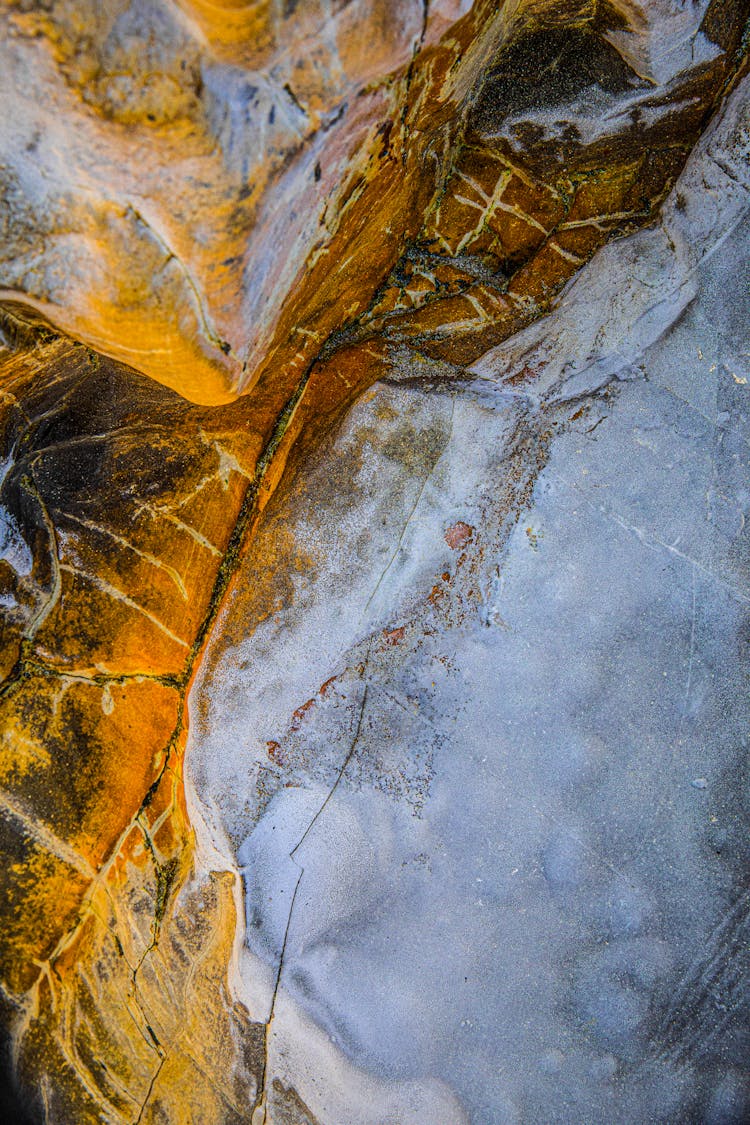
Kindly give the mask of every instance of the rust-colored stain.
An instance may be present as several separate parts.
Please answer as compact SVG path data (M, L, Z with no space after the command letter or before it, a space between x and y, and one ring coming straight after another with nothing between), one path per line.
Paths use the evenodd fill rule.
M445 543L453 550L459 550L465 547L472 539L474 532L474 528L462 521L458 521L449 527L444 534Z
M285 757L281 745L277 741L271 740L266 743L267 755L276 765L283 766L285 763Z
M314 706L316 701L315 698L311 698L299 707L293 712L291 726L291 730L298 730L308 712Z

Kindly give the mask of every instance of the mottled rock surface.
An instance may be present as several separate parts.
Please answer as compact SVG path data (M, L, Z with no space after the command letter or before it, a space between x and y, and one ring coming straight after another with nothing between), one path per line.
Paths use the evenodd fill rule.
M203 403L226 402L264 379L290 389L333 332L352 331L420 342L429 353L463 363L543 311L553 294L605 239L645 222L668 188L738 63L746 1L602 5L586 0L497 4L488 0L354 0L348 3L179 3L4 0L0 7L0 68L5 116L0 135L0 298L24 303L82 342Z
M190 761L194 792L210 796L209 826L239 866L245 888L246 934L239 988L257 1017L269 1020L271 1074L290 1081L324 1122L580 1122L741 1122L750 1114L747 868L748 607L750 602L747 529L750 347L745 267L750 241L748 117L744 91L738 91L718 129L694 154L657 227L611 247L584 270L552 316L484 358L473 381L440 363L406 357L355 405L312 462L296 460L269 507L232 586L225 619L193 693ZM291 565L264 567L272 544L281 544Z
M4 305L0 358L0 834L3 854L0 1001L10 1066L31 1121L301 1125L744 1121L750 1111L747 1026L747 394L748 100L742 3L577 5L505 4L91 4L4 3L0 276Z

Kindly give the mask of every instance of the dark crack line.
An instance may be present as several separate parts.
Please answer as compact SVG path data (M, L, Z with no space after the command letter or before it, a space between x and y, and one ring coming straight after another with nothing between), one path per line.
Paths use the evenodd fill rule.
M265 1109L267 1102L269 1063L269 1035L275 1012L276 1001L282 975L285 955L295 902L300 884L304 873L304 868L300 868L293 892L286 924L272 996L268 1019L264 1025L263 1036L263 1060L262 1069L258 1084L258 1093L250 1115L251 1125L256 1125L255 1117L257 1111L261 1109L260 1125L265 1121Z
M269 1056L269 1035L275 1014L276 1002L281 982L287 946L297 894L306 869L295 860L295 854L299 850L332 799L356 750L360 737L367 701L369 685L365 681L357 724L350 748L327 795L289 855L290 860L299 868L299 874L297 878L291 900L285 928L273 990L268 1018L264 1026L263 1037L264 1054L262 1071L258 1085L258 1093L250 1115L252 1125L264 1125L268 1090ZM370 651L369 648L362 673L363 677L369 664ZM255 1115L258 1110L263 1112L256 1124Z
M255 513L262 483L303 396L318 356L309 364L293 393L279 415L267 444L258 462L254 476L245 493L226 549L215 578L208 607L189 652L183 673L169 682L179 691L178 713L174 727L165 745L165 756L160 770L144 796L139 807L120 835L112 851L106 858L91 882L75 924L62 936L49 958L51 964L59 952L68 946L87 916L91 896L96 887L105 884L107 875L132 827L137 824L143 829L141 816L151 803L167 770L171 768L172 754L185 727L186 701L191 678L207 636L218 615L221 604L237 565L248 529ZM0 687L0 698L29 674L24 662L19 660L13 676ZM156 945L154 941L139 962L136 972ZM27 991L26 996L32 996L42 973ZM14 1034L14 1048L17 1052L21 1047ZM32 641L26 641L27 650ZM141 1009L136 995L136 1005Z
M156 683L162 686L178 690L181 686L180 680L172 675L144 672L109 673L105 672L89 674L75 670L69 670L64 667L57 667L35 657L30 657L24 662L27 672L34 673L47 678L64 680L72 682L103 687L110 685L120 685L132 682L146 681Z
M294 858L295 854L300 848L322 814L336 791L353 756L359 741L368 693L369 685L365 681L358 721L353 740L351 746L343 763L339 770L336 778L323 803L316 813L300 839L289 854L290 858L295 862ZM367 660L369 663L369 652Z
M145 1111L152 1094L155 1085L166 1060L166 1054L161 1059L151 1079L149 1086L137 1117L134 1122L134 1125L140 1125Z
M257 507L257 502L265 476L281 444L309 382L313 368L317 360L317 355L309 364L295 390L278 417L270 438L258 462L254 476L246 492L216 576L208 608L193 643L182 682L183 687L187 687L203 645L217 617L221 603L236 569L248 529Z

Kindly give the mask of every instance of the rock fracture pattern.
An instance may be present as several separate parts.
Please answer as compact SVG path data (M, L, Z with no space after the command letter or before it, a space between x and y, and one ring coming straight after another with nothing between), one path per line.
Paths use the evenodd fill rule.
M0 0L0 1122L31 1125L746 1125L750 1104L750 0Z

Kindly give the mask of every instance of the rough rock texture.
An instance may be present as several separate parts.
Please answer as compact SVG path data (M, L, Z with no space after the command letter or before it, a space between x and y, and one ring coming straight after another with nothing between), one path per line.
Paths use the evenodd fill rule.
M11 1066L32 1119L61 1123L399 1123L744 1121L748 1102L744 763L747 716L747 312L748 101L742 4L270 4L4 4L1 283L6 303L0 369L0 657L1 1002ZM28 324L33 309L76 339Z
M190 761L193 792L208 799L211 840L236 859L245 887L246 946L238 987L255 1016L269 1021L270 1076L293 1082L312 1110L325 1122L741 1122L750 1114L747 861L748 611L750 584L747 525L750 352L745 264L750 246L750 136L746 89L739 89L713 133L699 146L663 211L661 225L604 250L578 278L552 316L484 357L474 374L408 356L354 406L312 461L300 453L269 506L230 590L225 616L192 695Z
M223 991L238 916L233 874L196 867L182 784L186 690L248 525L261 508L298 424L293 402L257 396L210 412L74 344L53 340L6 354L3 384L5 408L2 548L4 681L0 690L4 752L2 762L3 931L0 949L5 1009L13 1015L15 1061L51 1121L134 1121L160 1075L157 1110L169 1120L242 1121L264 1059L257 1031ZM302 415L314 405L320 415L348 390L341 382L311 378Z
M538 314L568 277L606 238L644 222L673 180L738 62L746 0L679 5L601 4L586 0L553 3L444 0L355 0L349 3L172 3L4 0L0 8L0 69L6 120L0 135L0 296L35 310L78 339L202 403L224 403L264 379L291 388L331 333L354 328L423 341L428 351L463 363Z

